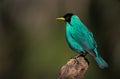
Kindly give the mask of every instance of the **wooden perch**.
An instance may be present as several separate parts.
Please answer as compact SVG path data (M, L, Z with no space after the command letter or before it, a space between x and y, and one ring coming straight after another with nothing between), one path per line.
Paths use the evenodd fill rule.
M85 57L80 56L77 58L73 58L68 61L67 64L66 64L63 66L62 67L60 70L60 72L59 79L83 79L84 77L84 75L88 68L88 64L89 64L87 60L88 59L83 58Z

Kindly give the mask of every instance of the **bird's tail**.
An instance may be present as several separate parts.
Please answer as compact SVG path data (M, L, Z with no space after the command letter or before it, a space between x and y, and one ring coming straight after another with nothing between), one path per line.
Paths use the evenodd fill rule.
M97 55L94 55L94 58L101 69L107 68L108 66L107 62L98 54L97 49L94 49L94 53Z
M95 59L97 63L101 69L109 67L108 66L108 65L106 61L100 56L96 56L98 57L95 57Z

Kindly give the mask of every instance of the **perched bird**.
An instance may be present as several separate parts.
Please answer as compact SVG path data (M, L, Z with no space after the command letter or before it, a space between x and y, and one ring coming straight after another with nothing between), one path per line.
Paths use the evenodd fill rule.
M97 50L97 45L95 40L94 39L92 32L90 32L87 28L82 22L77 15L76 15L72 13L68 13L62 17L58 18L55 19L60 20L62 20L66 22L66 32L65 36L66 34L66 39L70 48L76 52L80 54L81 52L83 56L84 54L84 56L88 53L93 56L100 68L103 68L101 69L108 67L108 65L104 60L99 54Z

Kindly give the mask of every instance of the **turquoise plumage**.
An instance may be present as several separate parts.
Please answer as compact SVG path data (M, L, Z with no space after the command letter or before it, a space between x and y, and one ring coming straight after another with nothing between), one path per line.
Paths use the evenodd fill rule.
M61 18L56 18L60 20L65 20L66 22L66 39L71 49L78 53L83 53L81 54L86 55L88 53L93 56L97 63L98 63L99 67L103 69L104 68L108 67L108 65L99 54L98 54L96 41L94 39L92 32L90 32L87 28L82 22L77 15L71 14L73 13L69 13L65 15Z

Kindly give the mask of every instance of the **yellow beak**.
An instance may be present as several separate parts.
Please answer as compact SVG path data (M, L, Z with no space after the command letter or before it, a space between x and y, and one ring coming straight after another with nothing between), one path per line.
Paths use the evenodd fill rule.
M62 18L55 18L58 20L63 20L64 22L65 18L61 17Z

